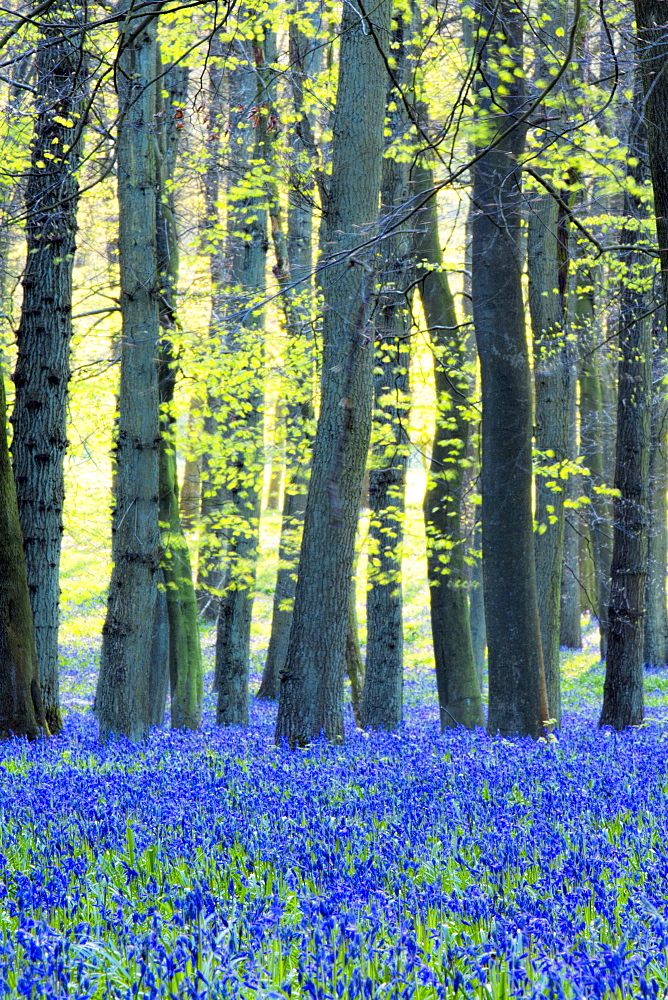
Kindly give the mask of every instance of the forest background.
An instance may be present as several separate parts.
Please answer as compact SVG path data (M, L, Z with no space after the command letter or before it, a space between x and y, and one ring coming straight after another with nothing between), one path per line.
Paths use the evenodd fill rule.
M659 111L664 45L654 8L615 4L609 11L557 4L542 9L378 7L370 11L320 6L125 8L114 11L53 3L6 19L3 319L16 498L6 464L5 655L13 666L4 701L13 705L5 730L59 730L57 635L62 525L67 587L77 602L111 575L95 709L102 732L140 736L162 719L169 677L172 725L196 728L201 717L202 669L197 614L216 619L217 722L244 725L248 720L251 622L258 564L278 549L271 628L259 697L280 698L276 736L293 744L342 734L343 676L347 666L358 724L393 730L402 721L403 648L402 559L411 560L410 585L429 607L442 727L483 723L481 692L489 677L489 732L540 735L561 722L559 645L579 647L582 610L597 620L607 675L601 723L620 727L643 722L642 667L666 662L666 496L664 354L661 228L664 139ZM20 577L14 505L21 523L26 579ZM358 616L366 624L365 663L360 652Z

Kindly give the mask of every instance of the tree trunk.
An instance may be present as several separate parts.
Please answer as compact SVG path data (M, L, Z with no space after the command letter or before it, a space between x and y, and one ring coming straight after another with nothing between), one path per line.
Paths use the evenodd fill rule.
M156 20L152 16L138 26L133 19L121 25L116 77L120 112L117 134L119 222L119 257L122 317L121 376L116 454L116 491L112 530L112 572L95 706L102 735L117 734L136 740L146 735L149 721L149 669L158 576L160 571L158 514L160 437L157 368L159 324L158 317L156 238L156 207L157 175L154 127L156 111Z
M599 724L620 730L644 722L643 663L644 627L648 552L650 431L652 345L650 323L643 317L647 304L642 285L647 276L646 258L632 249L623 252L622 260L626 266L620 297L619 372L615 485L620 494L614 498L614 529L609 616L609 633L603 703ZM646 144L642 113L643 105L637 70L628 146L629 154L628 176L639 186L646 179ZM622 244L632 246L637 240L643 205L638 197L627 192L625 196L626 224L619 239Z
M652 182L659 252L663 283L664 300L668 300L668 173L666 166L668 155L668 74L665 69L668 64L668 5L662 0L635 0L635 8L637 31L637 60L642 74L645 96L643 112L647 133L648 156Z
M272 199L272 228L277 261L276 275L284 291L283 302L287 331L286 359L285 450L285 474L278 568L274 597L270 640L258 697L275 700L279 696L281 671L286 659L297 577L297 569L310 471L314 413L313 402L314 350L312 329L313 289L313 198L314 192L312 122L304 107L304 85L319 69L323 50L292 21L290 25L290 76L293 108L297 120L290 138L291 155L288 200L287 260L281 261L282 254L277 238L277 198ZM291 287L294 282L301 282L295 289Z
M370 434L373 387L373 351L367 327L375 277L367 250L356 252L353 257L326 269L323 279L324 311L321 409L316 432L292 624L282 681L276 730L276 741L286 740L291 746L302 745L323 734L329 741L343 738L343 670L350 584L361 490ZM386 44L390 26L390 3L384 0L366 17L354 1L343 6L339 60L339 77L332 145L332 179L327 218L327 256L331 262L349 254L377 222L380 187L386 90L386 66L379 46Z
M166 591L169 634L169 668L171 699L171 726L176 729L197 729L201 721L202 705L202 662L199 636L198 613L189 552L179 516L177 471L173 437L174 421L171 411L175 388L175 362L172 341L177 326L176 305L179 263L178 240L175 212L174 179L178 141L182 120L179 116L187 99L188 69L182 66L171 66L163 76L158 59L158 77L167 96L158 102L159 174L160 194L157 213L157 256L160 284L160 317L161 336L159 366L159 392L162 421L159 472L159 514L161 533L161 565Z
M224 404L230 417L226 454L225 487L228 498L227 530L228 534L226 577L219 606L216 639L215 689L218 693L217 720L218 725L248 725L250 632L255 583L263 470L263 394L262 375L264 310L256 305L264 299L266 288L267 219L266 194L247 196L241 183L241 192L228 192L229 280L227 284L237 311L247 311L242 326L234 316L228 324L227 341L229 352L229 385L234 387ZM254 169L271 162L269 125L271 82L275 60L275 41L272 33L267 31L262 42L254 41L252 53L244 51L242 63L232 72L243 77L239 88L233 80L230 86L231 97L239 90L246 94L249 80L254 84L254 105L259 111L246 125L255 137L253 157ZM247 164L240 161L238 153L244 146L243 140L231 155L227 170L239 180L250 179L253 187L262 184L262 174L248 177Z
M409 398L410 334L411 323L409 289L414 276L412 227L403 225L386 237L380 249L384 256L382 286L377 307L376 345L371 461L369 468L368 505L371 511L368 540L367 600L367 643L360 721L363 728L395 730L403 721L403 641L402 560L406 475L410 442L408 436ZM410 164L403 155L397 156L391 148L382 165L381 213L385 218L394 220L409 196ZM393 33L394 75L402 92L411 87L414 62L409 56L411 18L397 13L397 26ZM388 122L386 127L393 137L404 135L410 127L401 96L394 87L388 93Z
M361 652L359 640L359 631L357 611L357 589L355 577L350 580L350 588L345 648L345 669L351 688L351 701L355 722L358 727L362 727L361 709L365 684L365 662Z
M565 484L558 472L569 459L571 402L575 390L572 351L565 329L565 313L567 270L567 234L559 205L550 194L542 192L533 198L528 233L529 301L533 334L535 401L535 442L542 470L536 476L536 517L538 528L535 539L537 592L545 676L550 714L559 727L561 723L561 690L559 660L561 585L563 557Z
M589 504L584 514L588 524L595 575L595 612L599 620L601 660L605 659L607 652L608 622L607 617L610 592L610 566L612 555L612 515L610 497L599 491L606 486L606 474L604 454L606 443L604 405L599 353L596 349L594 333L594 276L588 267L578 267L575 279L575 313L573 326L579 342L580 436L580 451L590 475L584 477L583 485Z
M201 498L201 456L190 453L186 455L184 473L180 491L179 510L183 531L192 531L198 523ZM188 420L188 437L191 442L194 437L198 412L201 410L201 401L194 395L190 401Z
M35 638L16 494L7 441L7 422L4 374L0 365L0 738L6 738L11 735L26 736L32 739L49 732L41 699Z
M206 143L206 165L203 184L205 213L202 228L203 243L208 254L211 288L211 307L209 325L209 355L218 358L224 338L226 297L226 271L230 241L223 236L219 204L230 177L221 168L221 135L226 127L226 106L224 90L224 65L228 54L217 31L212 38L209 63L208 133ZM225 475L225 459L219 431L223 421L219 386L208 386L203 408L203 421L200 492L201 501L197 583L198 605L203 618L210 623L216 622L225 578L224 560L226 541L224 523L227 495L223 482ZM241 162L245 153L250 156L248 137L250 129L235 131L233 151L242 141ZM236 94L242 109L252 106L251 91L247 93Z
M487 627L489 694L488 732L493 733L541 736L549 715L543 665L537 600L532 505L532 393L521 284L522 264L519 252L522 199L517 160L524 147L524 131L520 125L475 163L473 184L472 271L474 321L482 379L482 519L485 610ZM481 146L509 128L525 103L523 73L504 85L507 94L500 96L494 64L502 59L498 47L506 45L511 53L503 56L504 66L511 61L522 67L522 18L516 8L505 0L496 5L480 0L481 28L490 32L479 53L482 78L478 86L479 122L494 121L477 141Z
M280 506L281 490L285 460L285 421L286 417L284 405L279 401L274 408L273 431L273 436L269 479L267 495L266 509L278 511Z
M417 219L416 252L420 293L434 355L434 375L437 405L437 418L427 488L423 505L426 531L431 617L441 724L442 729L459 726L470 728L484 724L480 687L473 657L461 523L462 493L465 471L464 464L470 427L468 376L466 370L466 348L463 333L459 326L443 260L438 225L436 200L432 197ZM419 165L414 170L415 192L428 191L433 185L432 171Z
M66 8L58 4L41 23L35 66L37 116L33 140L31 164L25 195L27 253L20 324L17 335L18 354L14 378L16 396L12 419L14 430L12 454L35 634L39 679L49 730L56 734L62 727L58 678L59 572L63 526L64 478L63 464L66 447L66 416L72 329L72 273L74 261L78 188L76 173L81 157L81 117L85 95L86 62L79 33L70 38L60 25ZM80 14L73 25L83 21Z
M579 573L579 538L577 526L579 518L576 510L571 507L564 510L564 529L563 552L560 587L560 616L559 645L571 649L580 649L582 644ZM575 389L573 384L569 405L569 429L568 458L574 463L578 455L577 440L577 409ZM579 497L581 489L580 477L571 474L565 484L565 501L574 501Z
M648 569L644 647L644 664L650 666L664 666L668 661L668 618L666 604L666 566L668 558L667 515L666 495L668 487L668 455L667 451L668 403L666 396L666 355L667 349L665 327L655 327L653 334L654 345L653 354L650 460L649 464L650 518L648 544Z

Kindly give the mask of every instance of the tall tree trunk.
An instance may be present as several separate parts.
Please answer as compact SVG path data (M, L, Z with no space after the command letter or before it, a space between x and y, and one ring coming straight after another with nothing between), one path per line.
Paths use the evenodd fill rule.
M159 366L159 394L162 418L159 472L159 513L161 532L161 567L165 583L169 633L169 669L171 696L171 727L196 729L201 722L202 702L202 662L199 636L198 613L189 552L179 516L177 471L173 437L174 419L170 411L175 392L175 362L172 340L177 327L176 304L179 263L178 238L175 213L174 178L179 133L182 126L182 110L187 99L188 69L182 66L171 66L163 76L158 59L158 77L166 94L158 103L158 131L160 155L156 245L160 285L160 305L159 316L161 331Z
M575 390L573 350L565 326L568 267L568 217L551 193L541 189L531 197L527 248L529 287L529 301L533 338L535 401L535 443L543 470L538 472L535 483L538 530L535 538L536 576L543 659L550 715L559 727L561 721L561 690L559 660L561 585L563 559L565 482L558 473L570 457L570 417ZM538 31L540 40L537 73L544 79L549 76L550 59L564 47L559 40L565 36L566 5L547 1L543 9L544 16ZM548 142L552 144L561 127L559 94L555 94L558 105L549 107L551 125Z
M275 738L292 746L305 744L323 733L328 740L339 740L343 734L343 670L350 584L361 489L370 434L373 387L373 349L367 327L375 277L368 252L361 251L324 271L323 355L321 409L317 427L288 654L283 673ZM389 36L390 2L383 0L366 16L354 0L343 6L339 60L339 77L332 145L332 179L327 218L327 255L331 261L347 256L377 221L380 187L386 90L386 71L382 48Z
M232 191L228 193L228 220L230 273L228 282L237 310L246 310L243 326L233 316L227 332L232 392L225 405L230 415L230 439L226 451L226 490L228 498L228 537L226 574L218 612L216 643L215 689L218 693L217 720L218 725L248 725L250 632L255 583L263 470L262 456L263 440L262 330L264 323L264 310L256 305L264 298L266 286L266 256L268 247L266 195L250 196ZM251 182L253 186L263 187L263 168L270 163L270 117L271 77L275 60L275 38L267 29L262 37L253 42L252 52L243 52L243 63L233 72L243 74L242 92L246 92L248 78L254 82L255 90L251 123L255 138L253 157L255 174ZM228 167L240 182L247 177L245 163L241 163L237 153L232 153ZM230 93L231 99L238 88L231 82Z
M579 550L578 517L576 509L570 508L564 511L564 525L563 554L560 584L560 613L559 645L571 649L578 649L582 647L579 573ZM578 455L577 442L577 409L575 389L573 384L569 404L568 459L574 463ZM565 485L564 501L575 501L580 494L581 486L580 477L570 474Z
M221 166L221 135L226 128L225 116L226 106L224 89L225 75L224 66L228 53L217 31L211 39L209 66L208 132L206 143L206 166L203 180L205 213L202 228L203 243L208 254L211 288L211 302L208 351L210 356L219 357L224 336L226 297L226 271L230 239L224 239L219 203L230 178ZM226 541L224 522L227 495L223 482L225 474L223 449L220 442L221 409L222 404L218 387L207 386L206 398L202 407L203 421L200 490L200 521L197 584L198 604L204 620L216 622L225 575L224 564ZM250 155L248 140L249 129L240 133L235 128L233 136L236 145L243 142L243 151ZM251 92L235 94L243 110L252 104ZM231 123L232 111L228 108Z
M610 567L612 555L612 514L610 498L603 490L606 486L605 450L606 446L605 420L600 351L596 349L594 323L594 275L589 268L579 266L575 276L575 303L573 327L578 339L579 351L579 376L580 451L589 474L583 480L584 491L589 503L584 515L588 525L595 576L595 612L599 622L601 660L607 656L608 614L610 591Z
M17 337L18 353L14 379L16 395L12 419L14 430L12 454L35 634L39 678L47 721L52 734L62 729L58 676L59 572L63 526L64 474L63 464L66 447L66 414L72 329L72 271L74 262L78 189L76 173L81 157L81 113L85 96L86 63L81 33L70 36L62 27L63 16L67 18L72 7L58 4L40 22L40 35L35 63L37 116L32 147L31 165L25 194L27 254L23 283L23 301ZM71 27L82 27L83 15L78 14Z
M668 421L668 400L666 394L666 356L667 348L665 326L653 330L653 356L650 461L649 465L650 517L648 544L648 569L644 647L644 661L645 665L664 666L668 661L668 618L666 604L666 569L668 554L666 493L668 488L668 456L667 443Z
M403 717L403 640L402 555L408 445L410 338L411 318L407 293L414 273L413 261L414 251L411 226L400 226L382 243L383 275L377 310L373 424L368 504L371 512L368 539L367 601L367 644L360 718L363 728L394 730L401 724ZM401 91L391 87L388 93L388 129L393 139L404 136L411 127L403 107L402 94L412 86L413 61L408 50L411 26L410 17L397 13L397 26L393 33L394 77ZM402 154L398 158L391 148L382 166L381 213L384 218L394 221L409 195L410 165Z
M473 656L461 522L462 494L465 471L462 460L465 456L470 429L469 396L465 337L459 325L443 262L435 198L431 198L417 219L416 250L420 294L434 354L434 375L437 405L436 426L424 505L431 615L441 725L442 729L458 726L472 727L484 724L480 687ZM428 191L433 185L432 171L418 164L414 170L415 192Z
M647 304L643 284L648 278L646 260L643 255L631 249L622 253L626 269L620 296L619 373L615 486L619 493L614 500L614 526L608 644L603 703L599 725L619 729L642 723L644 716L643 665L644 628L648 551L650 433L652 343L650 323L643 316ZM646 141L642 113L643 105L637 70L630 127L628 176L639 186L647 178ZM643 205L637 196L627 192L625 196L626 224L621 234L621 244L631 246L637 241Z
M520 255L521 179L516 163L524 145L524 131L520 125L499 142L498 137L511 126L526 102L522 74L505 84L500 95L495 65L522 64L522 19L516 8L505 0L496 5L480 0L479 9L482 30L489 33L479 52L481 74L477 97L479 122L490 121L485 138L479 135L478 145L495 138L499 143L474 165L473 191L472 262L473 311L482 382L482 521L484 589L488 647L489 701L488 732L540 736L549 715L543 665L537 600L532 507L532 396L521 281L522 263ZM509 52L501 56L499 46L507 46Z
M668 155L668 71L668 5L662 0L635 0L635 7L637 38L637 58L643 80L645 99L643 111L647 132L648 155L652 181L659 253L663 284L664 300L668 300L668 173L666 166Z
M160 571L158 514L160 437L157 368L159 326L158 317L156 238L156 208L157 174L154 127L156 111L156 17L146 17L138 26L134 19L121 23L116 75L120 113L117 134L119 221L119 257L122 317L121 376L116 454L116 490L112 529L112 569L107 614L103 629L102 656L95 703L101 735L115 734L138 740L146 734L149 723L149 671L153 623Z
M15 485L10 462L7 438L7 422L4 373L0 365L0 738L6 738L11 735L35 737L49 732L41 699L35 638Z
M537 592L545 675L550 713L558 727L561 722L561 689L559 663L559 648L564 525L564 483L555 467L562 467L569 460L571 399L574 395L574 374L572 352L565 328L565 307L567 272L567 236L559 206L552 195L542 192L532 202L528 234L529 301L533 332L535 401L535 443L544 469L549 468L536 476L536 515L538 530L535 540Z
M274 408L270 470L266 506L267 510L279 510L284 467L285 463L285 409L280 399Z
M186 453L184 473L179 498L179 512L182 526L184 531L192 531L198 523L200 506L201 490L201 456L190 452ZM191 443L194 438L198 413L201 409L201 401L194 394L190 401L188 419L188 438Z
M272 199L272 229L277 260L276 275L284 290L283 304L287 330L286 361L285 448L285 475L278 568L274 596L270 639L258 698L278 699L281 671L286 659L296 585L297 569L310 471L314 411L313 406L314 359L312 325L313 289L313 262L314 178L312 122L304 107L304 83L318 72L323 50L292 21L289 27L290 79L293 107L297 120L290 138L291 156L288 201L287 259L281 263L281 251L276 238L278 198Z

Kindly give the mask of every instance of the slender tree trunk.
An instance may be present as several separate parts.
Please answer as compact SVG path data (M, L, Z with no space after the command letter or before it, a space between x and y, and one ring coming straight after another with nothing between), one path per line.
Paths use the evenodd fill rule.
M235 205L233 194L228 196L228 224L231 271L228 286L236 291L236 307L251 313L241 326L234 318L226 336L230 350L232 397L227 404L232 420L225 484L229 500L227 562L225 582L219 606L216 640L215 688L218 693L217 720L218 725L248 725L250 633L255 584L263 468L263 402L262 367L263 351L261 333L264 323L264 310L256 306L264 297L266 288L267 220L267 198L264 192L258 196L243 196ZM251 121L255 136L253 159L255 166L271 162L269 123L272 73L275 60L275 38L267 29L262 41L254 41L252 54L244 54L245 63L237 71L255 84L254 107L259 111ZM246 166L233 154L228 169L238 171L239 180L246 174ZM252 183L262 184L257 175ZM244 232L241 239L234 230ZM231 96L237 88L231 84Z
M663 284L664 300L668 299L668 172L665 167L668 157L668 74L665 69L668 64L668 7L663 0L635 0L635 8L637 31L637 58L643 80L645 99L643 111L647 132L648 155L654 194L654 207Z
M532 396L521 281L522 263L520 254L521 180L516 163L524 145L523 127L517 127L474 165L473 194L474 208L472 258L473 311L482 382L482 518L484 589L488 647L489 700L488 732L540 736L549 717L542 656L536 585L532 501ZM525 102L523 76L514 76L504 87L508 94L500 95L494 64L500 58L499 45L509 48L502 60L522 65L522 20L516 8L504 0L495 5L480 0L481 27L490 32L479 54L483 80L478 87L479 119L495 123L478 140L481 145L508 129Z
M177 469L173 438L174 419L170 411L175 392L175 362L172 341L177 326L176 305L179 263L178 240L175 212L174 179L179 132L182 126L182 110L187 99L188 69L182 66L171 66L163 76L158 59L159 78L166 96L159 101L160 198L158 203L156 240L160 285L160 319L161 335L159 369L159 392L162 418L159 473L161 544L161 567L165 581L169 634L169 669L171 696L171 727L196 729L201 722L202 704L202 668L197 605L189 552L179 515Z
M312 400L314 365L312 325L314 185L312 122L304 107L304 85L319 71L323 48L305 35L294 21L290 24L290 79L294 112L297 118L290 140L291 154L288 207L287 260L282 268L278 249L276 273L285 288L283 303L285 311L288 341L286 351L285 476L278 568L274 597L270 640L258 697L275 700L280 691L280 674L286 658L297 577L297 569L310 471L314 413ZM288 292L288 287L297 280L301 284Z
M621 291L619 344L620 348L615 485L620 494L614 498L614 530L609 617L609 632L603 704L599 725L619 729L642 723L644 716L643 665L644 626L648 553L650 428L652 344L650 323L643 316L647 303L642 284L647 278L647 266L643 256L631 249L623 252L626 274ZM636 79L630 129L628 175L638 186L646 179L646 142L642 114L642 95ZM627 193L625 199L627 222L621 234L621 244L633 246L638 237L638 219L642 217L643 205L637 196Z
M559 638L559 645L571 649L578 649L582 647L579 572L579 536L577 526L578 518L577 511L569 507L564 513L564 527L563 554L560 587L560 604L561 608ZM575 388L573 384L569 404L569 427L568 458L573 463L578 456L577 439L577 410ZM570 475L565 485L564 501L575 501L581 493L581 477Z
M541 190L532 195L528 223L528 251L529 301L533 339L535 401L535 443L543 470L538 472L535 483L538 530L535 541L537 594L546 685L551 717L561 725L561 690L559 660L560 615L563 560L565 484L558 472L569 459L570 430L569 421L575 389L573 350L565 326L568 273L568 217L551 193ZM553 54L563 48L560 39L565 36L566 6L547 1L543 9L546 17L539 28L538 73L544 80L549 73L548 52ZM560 134L559 101L556 107L550 107L550 144L555 131Z
M462 495L465 471L462 460L465 456L470 429L469 392L464 335L459 325L443 262L438 225L436 200L431 198L417 220L416 252L420 293L434 353L434 372L437 406L437 419L424 506L431 616L441 723L443 729L460 725L469 728L484 724L480 687L473 657L461 523ZM433 185L432 171L422 166L414 168L415 192L428 191Z
M222 169L220 137L226 127L225 119L224 68L226 52L217 31L211 41L209 71L208 132L206 146L206 167L203 180L205 216L202 227L202 235L208 255L211 287L211 306L209 326L209 354L217 358L224 337L226 297L226 271L230 239L224 239L219 204L229 177ZM216 622L225 577L224 560L226 541L224 522L227 496L224 484L225 473L223 449L220 443L220 432L222 404L218 387L209 386L204 400L200 490L200 522L197 585L198 605L203 618L209 622ZM235 128L233 135L234 150L241 141L245 152L250 153L248 142L249 129L240 132ZM234 115L243 118L252 102L250 94L238 93L237 97L243 110ZM231 123L233 112L228 108Z
M286 661L282 675L276 736L293 746L305 744L322 734L330 741L343 738L343 670L350 584L360 497L370 433L373 392L373 351L367 327L375 277L367 252L325 270L324 279L323 354L321 407L314 445L312 473L307 503L292 624ZM386 88L386 68L380 47L386 44L390 25L390 3L384 0L366 17L354 1L343 6L339 60L339 77L332 145L332 183L328 206L326 252L331 261L335 255L347 256L377 222L380 187Z
M280 510L281 489L285 460L285 421L286 417L284 405L279 401L274 408L273 429L273 438L271 452L271 459L266 508L268 510Z
M558 727L561 723L561 690L559 664L559 647L564 525L564 484L554 466L562 466L569 460L571 398L574 394L573 361L569 341L565 331L566 257L566 235L562 227L558 203L551 195L542 192L533 200L528 232L529 300L533 331L534 360L536 448L543 457L542 464L550 467L550 471L536 476L536 515L538 530L535 539L537 590L545 675L550 713Z
M407 293L414 274L414 245L410 226L400 226L383 242L384 270L377 309L374 391L375 408L372 431L371 463L369 469L368 504L371 512L368 541L366 657L360 719L363 728L395 730L403 721L403 641L402 553L408 444L410 340L411 318ZM409 196L410 164L391 150L383 165L381 206L382 220L394 220ZM402 92L412 87L413 60L409 51L411 22L397 13L397 26L393 33L394 76ZM409 127L401 96L394 87L388 93L388 129L393 136L404 135Z
M183 531L192 531L198 523L201 498L201 456L190 453L186 455L184 473L180 491L179 510ZM194 437L198 411L201 409L201 401L194 395L190 401L188 420L188 437L191 442Z
M361 650L359 639L359 629L357 611L357 590L356 581L353 576L350 583L345 649L345 671L351 687L351 702L356 725L361 728L362 724L361 711L365 681L365 663Z
M667 443L668 421L668 401L666 395L666 354L667 348L665 326L653 330L653 355L650 463L649 462L650 518L648 545L648 569L644 647L644 661L645 665L664 666L668 661L668 617L666 605L666 568L668 557L667 521L668 458Z
M81 113L85 96L86 67L81 33L71 37L62 28L63 19L69 20L71 8L58 4L42 21L35 64L37 116L32 147L32 160L25 194L27 254L23 283L23 301L17 337L18 353L14 379L16 395L12 419L14 430L12 454L35 634L39 678L49 731L56 734L62 726L58 678L59 571L63 527L64 477L63 465L66 446L66 414L72 329L72 271L74 262L78 189L76 173L81 157ZM83 16L78 14L71 27L81 27Z
M49 732L41 699L35 638L16 494L7 441L7 422L4 374L0 365L0 738L6 738L11 735L26 736L32 739Z
M157 368L159 326L158 315L156 237L156 208L157 174L154 127L156 111L156 18L147 16L139 26L133 19L121 24L116 76L120 111L117 137L119 220L119 256L122 320L121 377L116 455L117 470L115 504L112 527L112 570L107 615L103 629L102 656L95 703L101 735L115 734L138 740L146 734L149 723L149 670L154 616L160 571L158 514L160 437Z
M599 622L601 659L607 656L608 612L610 592L610 567L612 555L612 510L609 496L600 491L607 483L604 453L606 444L604 402L602 388L601 363L594 336L594 276L588 267L578 267L575 278L575 311L573 327L579 342L579 375L580 451L590 475L584 477L583 487L590 504L585 511L595 575L595 612Z

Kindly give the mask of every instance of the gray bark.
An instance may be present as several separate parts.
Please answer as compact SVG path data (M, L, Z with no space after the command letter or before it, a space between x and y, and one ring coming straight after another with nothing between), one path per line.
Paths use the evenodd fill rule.
M459 325L443 262L438 226L436 200L431 198L417 220L416 252L420 293L433 349L437 415L434 441L424 506L431 616L441 725L443 729L462 725L468 728L484 724L480 687L473 657L461 521L465 469L461 460L465 457L470 429L468 376L465 370L467 348L464 332ZM419 165L414 170L415 192L426 191L434 185L431 170Z
M209 326L209 353L217 358L221 353L225 326L227 241L222 236L219 202L229 179L221 164L221 135L225 128L224 61L227 53L217 32L211 40L209 70L208 133L206 143L206 167L203 181L205 213L202 228L203 241L208 254L211 286L211 308ZM225 575L224 562L226 543L224 516L227 495L223 484L224 472L224 458L219 442L219 427L221 423L221 400L216 389L209 386L203 408L203 452L201 458L200 499L200 525L197 582L198 605L204 620L216 622ZM250 129L234 133L234 150L243 139L245 151L249 153L248 138ZM242 108L251 106L250 95L238 94Z
M162 68L157 61L163 96L158 102L159 174L159 199L157 209L157 257L160 285L160 305L159 314L161 333L159 364L159 396L161 411L161 435L159 469L159 516L161 531L161 567L165 583L169 634L169 661L171 726L177 729L196 729L201 722L203 681L197 604L188 547L181 524L179 512L177 471L173 437L174 421L171 411L175 389L175 361L172 340L177 329L176 303L179 267L178 239L175 210L174 178L182 111L187 98L188 84L188 67L172 66L162 77Z
M66 8L58 4L41 21L35 66L37 115L32 145L31 164L25 194L27 255L23 281L23 301L17 337L18 354L14 378L16 393L12 422L14 429L12 453L35 635L39 678L49 731L56 733L62 728L58 675L59 571L63 527L64 477L63 465L66 446L66 410L70 369L70 345L72 333L72 274L75 250L76 218L79 188L76 173L81 157L81 120L86 88L86 63L80 34L70 39L59 25ZM76 23L84 21L80 13Z
M366 658L360 716L362 728L395 730L403 720L403 645L402 554L408 445L410 338L411 319L407 291L414 275L414 245L410 227L400 225L383 243L384 267L377 311L373 430L368 489L368 505L371 511L368 545ZM410 165L402 155L396 160L390 152L383 165L381 211L384 220L393 221L409 195ZM404 93L412 84L413 61L408 50L410 26L401 14L397 14L397 26L393 33L394 75ZM391 141L403 137L410 128L400 94L390 89L387 125Z
M482 379L482 518L484 589L488 647L489 704L488 732L540 736L549 715L542 656L536 585L532 500L532 396L521 281L522 263L520 248L521 180L516 163L524 147L524 129L516 127L474 165L472 247L473 312ZM499 96L494 61L502 58L497 48L506 43L515 62L522 65L522 18L516 8L504 0L496 6L480 0L479 10L482 28L491 32L479 54L484 81L477 85L480 121L493 122L481 144L507 130L525 104L523 78L514 76L505 86L507 94Z
M314 413L313 406L314 353L312 332L314 189L313 115L304 111L304 88L306 81L318 72L322 59L322 48L300 31L296 22L290 24L290 82L293 107L297 120L290 140L291 156L288 200L287 260L282 268L277 248L277 278L285 288L283 300L288 338L286 364L288 391L285 419L285 478L278 568L274 597L271 632L266 661L258 698L278 699L281 672L286 658L297 577L297 568L310 471ZM296 289L287 290L295 280L301 283Z
M560 585L560 613L559 645L571 649L578 649L582 647L581 615L580 608L578 515L575 509L569 508L564 511L563 554ZM575 388L574 384L570 396L569 407L568 458L574 462L578 455L577 440L577 410ZM581 489L580 476L569 475L565 488L564 501L574 501L579 497Z
M133 740L145 737L149 722L149 667L159 571L158 480L160 438L157 367L159 326L158 315L156 236L156 207L157 177L154 127L156 111L156 18L148 18L138 26L135 21L121 22L116 78L120 113L117 132L119 221L119 257L122 317L120 394L116 451L116 487L112 531L112 572L95 706L102 735L123 735Z
M668 420L668 400L666 394L666 355L667 349L665 328L654 327L653 336L653 350L650 460L649 465L650 519L648 535L648 569L643 663L654 666L664 666L668 660L668 617L666 605L666 568L668 557L667 520L668 459L667 442Z
M4 373L0 364L0 739L11 735L26 736L32 739L49 732L43 709L39 682L35 638L16 494L7 441L7 424Z
M374 280L368 252L327 269L323 277L324 312L321 409L316 432L290 639L282 679L276 730L276 741L285 740L292 746L305 744L323 734L329 740L341 740L343 733L343 672L349 592L360 497L370 433L373 390L373 352L367 327ZM332 182L327 211L326 256L348 255L377 222L383 146L383 127L387 82L385 63L379 47L387 43L390 24L390 3L384 0L366 17L354 1L343 6L339 60L339 76L332 144Z
M225 487L228 499L228 536L226 575L218 612L216 644L215 689L218 693L217 722L221 725L248 725L250 630L254 594L261 501L263 432L262 340L260 334L264 324L264 310L251 307L264 298L266 286L267 222L267 197L264 192L257 196L228 195L228 316L231 305L247 313L242 325L233 317L227 328L231 384L236 386L227 405L232 425L218 429L230 438L225 447L226 458ZM243 60L232 74L230 96L247 93L250 80L254 87L253 106L260 111L246 124L254 138L253 161L270 163L269 107L276 41L268 30L262 42L255 41L252 52L243 51ZM236 180L246 175L247 164L238 158L245 144L242 140L231 155L228 170Z
M575 278L575 310L573 326L579 343L580 435L580 451L589 474L583 480L584 491L590 502L584 514L588 526L595 577L594 593L595 613L599 621L601 659L605 659L607 652L608 620L607 616L610 591L610 566L612 555L612 505L609 497L597 491L607 484L605 454L607 441L600 351L595 349L594 322L594 276L589 268L578 267Z
M567 462L570 456L570 416L575 387L572 350L565 326L565 309L567 284L567 234L558 203L550 194L543 192L533 198L528 233L529 302L533 334L535 405L535 445L543 457L541 463L553 468ZM559 664L559 647L563 554L565 485L556 472L536 475L536 516L538 531L535 538L536 576L542 647L549 708L557 727L561 722L561 690Z
M648 306L641 282L647 275L647 263L643 255L631 249L622 252L627 274L620 293L619 365L615 486L620 494L613 501L614 529L609 616L609 631L603 703L599 724L619 730L642 723L644 716L643 663L644 628L648 553L650 428L652 347L650 323L642 316ZM636 79L628 148L636 163L628 166L628 175L639 185L647 176L646 139L642 117L642 95ZM638 219L642 218L644 207L639 198L627 192L624 199L627 221L620 238L622 245L632 246L638 239Z

